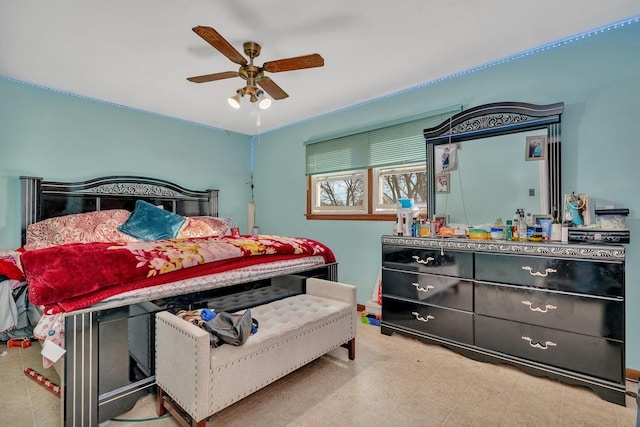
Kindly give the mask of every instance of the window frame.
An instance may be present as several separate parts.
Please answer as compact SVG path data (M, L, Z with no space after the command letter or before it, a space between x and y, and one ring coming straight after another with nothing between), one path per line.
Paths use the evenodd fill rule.
M372 181L374 198L372 206L372 213L379 214L392 213L395 215L397 211L397 205L385 205L379 202L382 198L381 183L381 176L384 172L385 175L396 174L394 175L409 173L418 173L422 172L426 174L426 162L420 163L373 168L373 177ZM425 201L422 203L416 203L415 206L421 210L426 210L426 191L425 193ZM426 175L425 177L425 185L426 183ZM386 173L388 172L395 172L393 173Z
M368 210L370 194L369 187L370 185L369 174L366 169L357 169L359 170L348 171L337 173L327 173L312 175L308 175L311 179L310 184L310 195L311 199L308 205L311 208L310 213L314 215L363 215L367 214ZM337 179L349 177L350 176L361 176L364 187L363 206L329 206L325 207L319 206L318 181L320 180L324 181L326 178Z
M366 169L366 207L362 213L352 212L348 213L332 212L328 209L324 212L320 209L314 209L313 204L316 196L314 191L316 183L314 178L319 177L348 175L349 173L324 174L310 175L307 176L307 209L306 218L309 220L359 220L382 221L395 221L397 217L397 208L377 209L378 204L377 200L381 197L380 192L379 177L381 171L410 169L421 169L420 163L408 165L398 165L394 167L370 168ZM415 205L422 211L426 211L426 201L425 203ZM426 163L424 166L426 170Z

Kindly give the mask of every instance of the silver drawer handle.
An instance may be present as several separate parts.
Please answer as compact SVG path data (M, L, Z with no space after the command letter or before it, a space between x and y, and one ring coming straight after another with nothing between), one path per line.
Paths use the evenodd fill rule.
M413 260L414 258L416 262L422 264L429 264L430 262L435 260L435 258L431 257L427 257L426 260L422 260L419 256L412 256Z
M530 310L535 312L546 313L550 310L557 309L557 307L549 304L544 306L544 308L538 307L532 307L532 303L529 301L522 301L522 304L529 306Z
M548 349L548 348L553 346L557 346L557 344L553 342L549 341L546 341L543 346L543 344L537 343L533 343L533 340L529 337L527 337L523 336L522 339L528 342L530 346L536 348L544 350Z
M435 287L431 285L427 285L427 288L423 287L418 283L413 282L412 285L419 291L423 292L427 292L430 290L435 288Z
M435 319L433 316L429 315L428 314L426 318L421 316L418 312L412 312L412 313L416 318L418 320L426 323L427 322L430 320Z
M555 273L558 271L556 270L551 268L547 268L544 272L534 272L532 271L532 267L528 266L523 266L522 269L525 270L529 271L529 274L533 276L546 277L550 273Z

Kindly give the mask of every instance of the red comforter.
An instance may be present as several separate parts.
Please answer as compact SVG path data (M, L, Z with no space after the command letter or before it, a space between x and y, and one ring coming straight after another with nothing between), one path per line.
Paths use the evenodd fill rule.
M334 254L328 247L313 239L262 235L258 236L235 236L177 239L148 242L122 243L97 243L71 244L24 252L20 258L29 288L29 298L32 303L45 306L45 311L50 314L63 311L70 311L89 306L108 297L132 290L271 261L319 255L328 263L335 262Z

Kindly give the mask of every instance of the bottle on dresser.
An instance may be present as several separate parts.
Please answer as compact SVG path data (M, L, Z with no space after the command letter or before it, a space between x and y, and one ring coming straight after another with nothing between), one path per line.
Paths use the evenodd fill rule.
M528 231L527 233L528 225L524 209L520 209L518 229L519 229L519 236L521 241L526 241L528 237Z
M515 241L519 241L520 239L520 230L519 226L520 220L520 209L517 209L512 221L512 240Z

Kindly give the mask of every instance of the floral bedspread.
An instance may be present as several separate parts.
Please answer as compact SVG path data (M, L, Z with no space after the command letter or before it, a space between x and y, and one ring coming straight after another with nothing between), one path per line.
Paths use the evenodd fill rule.
M65 245L23 252L20 259L29 287L29 296L31 303L43 305L47 314L70 311L89 306L106 298L128 291L251 265L299 257L323 255L326 263L335 262L335 256L329 248L320 242L306 238L261 235L257 236L234 236L173 239L149 242L109 243L100 242Z

